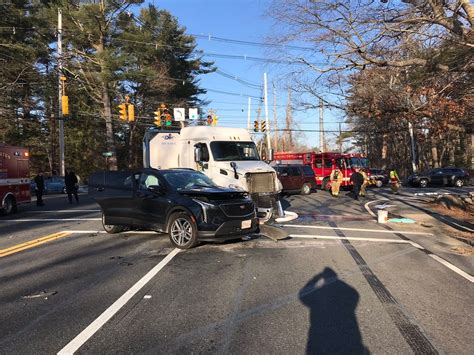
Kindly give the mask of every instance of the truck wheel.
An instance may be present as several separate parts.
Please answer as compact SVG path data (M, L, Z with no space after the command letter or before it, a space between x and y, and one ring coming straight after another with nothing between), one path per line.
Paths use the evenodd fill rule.
M105 219L105 216L103 212L102 213L102 221L103 229L109 234L114 234L122 232L125 229L121 226L115 225L109 225L104 223Z
M329 191L331 190L331 186L329 178L327 178L327 177L323 179L321 187L322 190Z
M422 188L426 188L428 184L428 180L424 179L421 179L419 185L420 183L420 187Z
M169 237L172 244L176 247L182 249L188 249L192 248L198 244L197 227L196 225L188 213L184 212L179 212L181 213L176 213L170 216L168 224Z
M309 195L311 192L311 185L306 183L302 186L300 194L305 195Z
M1 212L2 210L3 214L8 215L17 211L17 207L15 198L11 196L8 196L5 200L2 207Z

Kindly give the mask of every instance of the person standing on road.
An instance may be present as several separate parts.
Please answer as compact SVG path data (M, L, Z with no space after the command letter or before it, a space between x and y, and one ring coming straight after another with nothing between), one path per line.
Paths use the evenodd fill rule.
M359 168L355 168L355 172L351 175L350 180L353 185L353 190L354 198L355 200L359 200L359 196L361 187L364 182L364 178L362 174L358 171L360 170Z
M75 174L72 170L71 170L66 173L65 180L66 190L70 204L72 204L72 195L74 195L77 204L78 203L79 203L78 193L77 192L78 188L77 183L78 185L78 180Z
M343 178L341 170L336 166L337 167L331 171L330 178L331 190L332 196L336 197L340 196L339 195L340 186L343 180Z
M391 189L393 194L398 194L398 192L400 185L400 180L397 173L395 169L391 169L389 174L390 176Z
M45 205L42 198L44 192L45 186L43 174L44 173L40 170L37 175L34 179L35 185L35 192L37 200L36 203L37 206L43 206Z
M360 195L361 197L365 197L366 195L366 188L368 184L369 180L368 176L365 170L363 168L360 172L364 179L364 181L362 185L361 184Z

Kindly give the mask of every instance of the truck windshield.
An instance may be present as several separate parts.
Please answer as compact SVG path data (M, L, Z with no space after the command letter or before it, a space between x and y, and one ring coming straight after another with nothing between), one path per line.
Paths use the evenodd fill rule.
M178 190L200 188L216 187L216 185L205 175L199 172L191 171L178 171L166 172L162 175L168 183L173 189Z
M255 143L251 142L220 141L219 141L211 142L210 146L215 161L231 161L254 160L260 160L256 148Z

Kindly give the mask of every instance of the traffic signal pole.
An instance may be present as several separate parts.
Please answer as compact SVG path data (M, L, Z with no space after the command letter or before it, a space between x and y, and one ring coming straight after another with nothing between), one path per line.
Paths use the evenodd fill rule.
M62 79L62 47L62 11L59 7L58 10L57 46L58 64L58 83L59 81L58 90L58 109L59 131L59 148L60 152L59 156L60 164L59 163L60 171L60 176L65 176L65 155L64 132L64 124L62 108L62 103L63 87L64 83Z
M265 119L267 131L266 133L267 143L267 150L271 150L271 144L270 135L269 131L270 131L269 119L268 110L268 104L267 75L268 74L264 73L264 99Z
M251 130L251 97L248 97L248 105L247 120L248 118L247 129L250 130Z

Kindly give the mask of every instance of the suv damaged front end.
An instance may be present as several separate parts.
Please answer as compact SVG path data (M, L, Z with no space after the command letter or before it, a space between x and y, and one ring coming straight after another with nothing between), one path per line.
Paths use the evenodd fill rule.
M232 189L218 188L220 189L198 188L196 189L179 191L180 194L190 197L195 204L193 207L194 214L196 218L196 224L198 228L198 236L200 240L223 241L254 233L258 230L258 221L255 206L253 202L246 193Z

